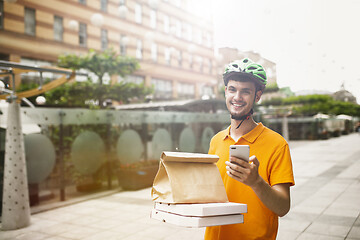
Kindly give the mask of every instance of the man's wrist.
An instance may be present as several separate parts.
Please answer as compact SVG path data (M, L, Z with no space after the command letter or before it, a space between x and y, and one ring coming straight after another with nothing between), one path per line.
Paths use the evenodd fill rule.
M261 191L261 190L265 183L266 184L267 184L260 175L259 175L257 179L256 179L254 183L251 187L255 192L260 191Z

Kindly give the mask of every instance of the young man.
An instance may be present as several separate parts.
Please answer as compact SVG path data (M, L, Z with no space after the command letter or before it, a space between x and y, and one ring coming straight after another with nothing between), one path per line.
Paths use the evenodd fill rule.
M231 116L231 125L227 129L220 132L214 136L210 143L209 154L214 154L220 157L217 163L230 202L246 203L248 207L248 213L244 214L244 224L239 224L208 227L205 234L205 240L221 239L226 240L245 239L276 239L278 224L278 216L285 216L290 208L290 186L294 185L294 181L291 158L288 144L279 134L254 121L252 116L254 104L259 101L267 82L265 70L262 66L246 58L242 60L230 63L226 68L223 76L225 87L226 104ZM229 145L250 145L250 157L249 162L235 157L229 157Z

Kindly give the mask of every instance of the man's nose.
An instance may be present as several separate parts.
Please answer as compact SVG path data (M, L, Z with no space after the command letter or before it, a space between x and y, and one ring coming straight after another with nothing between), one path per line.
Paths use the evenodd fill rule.
M241 101L242 100L242 96L240 91L237 91L234 96L234 100Z

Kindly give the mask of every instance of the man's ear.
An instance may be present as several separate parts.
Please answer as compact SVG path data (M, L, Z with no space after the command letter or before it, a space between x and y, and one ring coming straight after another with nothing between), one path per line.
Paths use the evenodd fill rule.
M224 95L226 98L227 90L227 86L225 86Z
M259 90L256 92L255 101L258 102L259 101L263 93L263 91Z

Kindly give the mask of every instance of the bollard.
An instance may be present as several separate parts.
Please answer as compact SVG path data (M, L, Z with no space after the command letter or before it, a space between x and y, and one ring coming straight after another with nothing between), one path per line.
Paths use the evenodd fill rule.
M15 101L10 101L8 108L8 113L6 137L5 148L5 156L3 190L2 221L2 230L13 230L25 227L30 224L30 211L28 190L28 186L26 166L24 145L24 141L21 124L20 113L20 104Z

